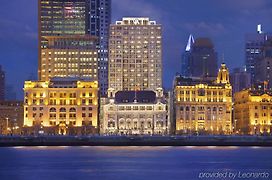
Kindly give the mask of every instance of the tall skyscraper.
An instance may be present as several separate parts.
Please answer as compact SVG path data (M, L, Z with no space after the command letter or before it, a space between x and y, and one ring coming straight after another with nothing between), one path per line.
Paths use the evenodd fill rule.
M190 51L191 51L189 59L189 63L188 67L189 71L189 76L192 77L216 77L217 75L217 54L214 49L214 46L212 42L209 38L197 38L193 44Z
M181 75L187 77L190 75L190 65L189 67L190 60L190 56L192 49L192 47L195 41L194 40L193 36L190 34L187 44L185 48L185 52L182 55L181 71Z
M48 40L44 37L55 36L63 36L68 37L72 35L84 35L82 36L91 35L99 37L97 43L98 47L98 76L100 87L101 93L105 95L107 88L107 81L108 75L107 76L108 47L108 36L109 26L111 19L111 0L39 0L39 69L38 74L40 81L42 78L42 49L47 48L48 44Z
M5 72L3 70L1 64L0 67L0 101L6 100L5 99Z
M154 21L150 21L149 18L143 17L139 18L133 17L124 17L122 20L110 25L109 52L109 87L117 91L122 90L126 91L131 90L155 90L162 87L162 27Z
M84 0L59 0L55 1L51 0L39 0L38 9L38 19L39 41L39 51L38 76L41 81L42 77L42 49L46 48L48 44L46 43L48 42L45 38L45 36L56 36L79 35L83 35L88 34L89 26L89 6L88 1Z
M257 28L257 33L250 33L246 34L245 41L245 59L246 71L250 73L252 84L255 80L255 68L256 60L262 57L262 48L266 40L268 35L262 31L261 26L262 25L258 25Z
M232 87L233 93L234 96L234 93L238 92L251 87L251 78L250 73L246 72L245 68L235 68L231 74L230 79Z
M262 57L256 59L255 66L255 81L258 82L266 82L268 86L268 88L272 88L272 73L271 69L272 61L272 39L268 38L261 49L262 51Z
M107 92L108 86L108 54L109 32L109 26L111 22L111 0L90 0L90 34L99 37L99 59L98 63L99 79L100 89L101 95L105 96Z
M209 38L197 38L195 41L192 35L190 35L187 44L185 48L185 52L182 55L182 60L181 75L185 77L211 77L215 78L217 74L217 54L214 49L214 46L212 42Z
M44 40L46 40L47 44L41 51L41 81L47 81L54 77L81 77L88 78L94 80L98 80L98 74L97 70L98 64L98 55L96 47L97 38L95 36L85 35L73 35L69 36L44 36Z

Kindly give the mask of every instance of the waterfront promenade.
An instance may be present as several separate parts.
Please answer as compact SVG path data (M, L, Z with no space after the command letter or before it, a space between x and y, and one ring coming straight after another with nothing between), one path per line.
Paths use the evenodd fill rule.
M4 147L7 146L272 146L272 136L101 136L97 135L95 136L0 136L0 146Z

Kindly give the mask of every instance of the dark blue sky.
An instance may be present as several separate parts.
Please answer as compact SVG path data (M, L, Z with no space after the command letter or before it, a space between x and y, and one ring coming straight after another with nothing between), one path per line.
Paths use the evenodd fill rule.
M184 48L190 33L197 37L209 37L213 40L216 50L221 58L224 52L226 64L230 69L244 65L244 38L246 33L254 33L256 30L256 25L260 23L263 24L263 30L267 32L272 32L272 0L173 0L112 0L112 22L119 20L124 16L147 16L163 25L163 41L164 87L171 87L173 77L175 73L180 71L180 66L181 54ZM13 85L19 98L22 99L23 86L24 80L36 78L37 70L37 45L38 38L37 29L37 0L1 0L0 13L0 63L6 72L7 82Z

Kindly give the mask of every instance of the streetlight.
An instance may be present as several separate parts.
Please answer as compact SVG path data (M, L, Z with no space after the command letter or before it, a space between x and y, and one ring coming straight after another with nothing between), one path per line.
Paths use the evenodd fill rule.
M235 129L237 129L237 125L236 122L237 124L237 119L235 119L235 128L234 129L236 134L237 134L237 130Z
M9 126L8 122L9 118L7 116L6 119L7 129L7 133L8 135L8 131L11 129L7 126Z

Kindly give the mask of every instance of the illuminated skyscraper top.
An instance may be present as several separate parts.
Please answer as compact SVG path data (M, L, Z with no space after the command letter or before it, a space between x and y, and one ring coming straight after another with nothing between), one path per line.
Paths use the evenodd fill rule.
M192 46L194 43L195 42L193 37L192 34L190 34L186 47L185 51L190 51Z
M192 34L190 34L189 37L187 44L185 48L185 50L182 54L181 67L181 75L185 77L188 77L189 75L190 69L189 65L190 57L190 53L192 49L192 47L194 43L195 42Z
M45 36L68 35L81 35L88 34L89 28L89 5L88 1L84 0L39 0L39 26L40 36Z

